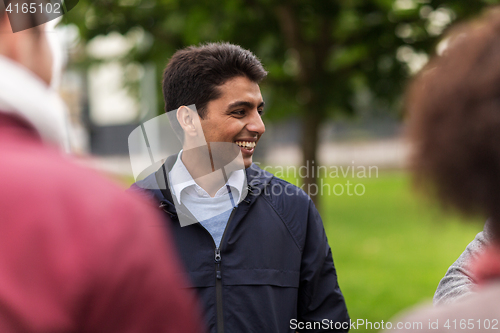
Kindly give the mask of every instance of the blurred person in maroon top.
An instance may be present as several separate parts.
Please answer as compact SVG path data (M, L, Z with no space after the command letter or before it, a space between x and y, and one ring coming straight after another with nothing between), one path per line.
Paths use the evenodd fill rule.
M17 33L13 33L1 1L0 8L0 318L0 332L146 332L203 333L197 302L185 284L186 278L180 267L168 233L159 218L142 199L121 190L92 171L76 165L60 151L66 136L64 122L64 109L57 95L49 87L52 70L52 59L43 24ZM15 18L37 21L37 15L26 14Z

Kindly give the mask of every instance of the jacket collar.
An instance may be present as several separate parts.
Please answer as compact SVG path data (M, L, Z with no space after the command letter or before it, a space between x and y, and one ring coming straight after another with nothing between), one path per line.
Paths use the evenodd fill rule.
M155 201L158 202L160 207L171 216L176 216L177 214L169 188L167 178L166 176L173 166L178 155L173 155L168 157L165 163L154 173L139 181L135 185L140 188L148 189L151 193ZM251 206L269 183L274 176L270 173L262 169L254 163L248 168L244 170L247 178L248 194L239 205Z
M172 189L177 201L181 204L182 192L183 191L190 187L194 187L195 189L202 190L202 189L193 178L182 161L181 157L182 155L182 149L178 155L175 163L170 171L170 180L175 179L176 184L170 184L170 188ZM244 187L246 184L245 180L246 176L244 171L241 168L232 172L231 173L227 180L227 185L231 186L235 202L239 204L241 196L246 195L247 191ZM238 168L238 163L232 161L228 166L230 170ZM235 164L234 168L231 168L231 164ZM221 190L226 190L225 185ZM222 193L228 193L226 191Z

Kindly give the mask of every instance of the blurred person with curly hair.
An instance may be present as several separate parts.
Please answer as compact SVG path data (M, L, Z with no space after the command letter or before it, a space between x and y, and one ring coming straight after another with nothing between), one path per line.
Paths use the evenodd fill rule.
M402 331L453 331L465 328L477 332L500 327L500 283L496 280L500 278L500 79L500 7L487 10L479 19L453 27L440 45L446 45L441 54L434 57L409 86L406 103L409 114L409 136L413 145L411 164L417 186L436 195L445 206L454 207L465 214L480 214L489 218L485 228L468 247L464 253L450 269L438 288L434 302L450 304L434 307L425 307L399 319L399 323L423 323L421 328L411 325L396 327Z

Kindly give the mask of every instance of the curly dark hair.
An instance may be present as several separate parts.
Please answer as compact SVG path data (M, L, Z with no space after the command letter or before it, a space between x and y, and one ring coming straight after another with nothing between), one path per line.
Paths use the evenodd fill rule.
M417 186L432 184L431 188L444 204L454 206L464 213L471 214L481 213L492 218L494 231L500 239L500 65L500 7L495 7L485 12L479 19L455 26L442 41L448 45L442 54L434 57L414 80L407 91L406 108L409 114L408 129L413 151L410 162Z

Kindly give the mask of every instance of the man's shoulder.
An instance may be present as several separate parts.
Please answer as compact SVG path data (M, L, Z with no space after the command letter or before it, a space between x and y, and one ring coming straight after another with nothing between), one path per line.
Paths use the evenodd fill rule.
M299 205L302 209L304 205L309 205L311 199L305 191L300 187L286 180L280 178L273 175L272 177L263 191L264 195L272 200L288 205Z
M265 169L260 168L257 164L252 164L250 168L247 169L247 179L249 184L253 191L252 195L262 196L274 206L286 209L303 209L310 204L310 197L304 192L302 188L276 176Z
M321 219L311 199L301 187L295 185L288 181L275 176L261 168L263 177L268 179L264 186L261 186L257 191L253 190L251 194L256 196L267 202L269 208L273 210L273 214L277 215L281 221L287 228L296 241L301 251L305 248L306 236L311 225L318 225L322 227ZM261 214L266 214L269 212L264 212ZM263 209L261 204L259 208Z
M311 201L310 197L299 187L283 179L277 177L265 170L254 167L253 174L249 175L249 184L252 189L251 195L260 197L267 202L270 207L277 213L286 225L294 231L297 227L299 235L303 231L303 227L307 224L310 209Z

